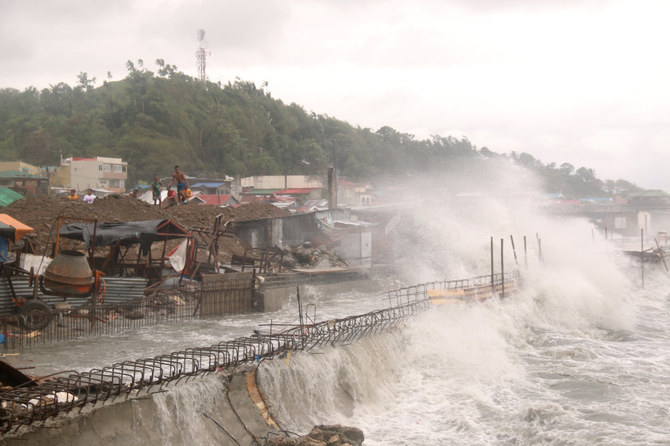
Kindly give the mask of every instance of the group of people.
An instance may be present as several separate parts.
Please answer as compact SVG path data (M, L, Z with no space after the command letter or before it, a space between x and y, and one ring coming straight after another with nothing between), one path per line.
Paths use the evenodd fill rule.
M165 207L177 204L186 203L188 198L190 198L190 193L188 181L185 175L181 171L179 166L175 166L175 170L171 180L167 187L168 193ZM151 185L153 196L153 203L162 206L163 204L161 196L162 185L158 177L155 175ZM96 198L92 189L88 189L87 194L83 196L83 201L87 203L92 203ZM79 200L79 197L75 189L71 189L67 198L73 200ZM138 199L138 192L136 188L132 193L130 197ZM176 195L171 188L174 183L177 189Z
M87 194L83 196L83 201L90 204L91 203L96 199L96 195L94 194L92 189L88 189ZM73 200L79 200L79 197L75 189L71 189L69 194L66 198Z
M175 166L175 170L171 180L167 187L168 194L166 206L170 206L176 204L186 203L189 193L189 186L187 178L181 171L179 166ZM154 180L152 183L153 202L154 204L162 205L162 200L161 195L162 185L158 177L154 175ZM177 190L176 194L171 188L173 184L176 184Z

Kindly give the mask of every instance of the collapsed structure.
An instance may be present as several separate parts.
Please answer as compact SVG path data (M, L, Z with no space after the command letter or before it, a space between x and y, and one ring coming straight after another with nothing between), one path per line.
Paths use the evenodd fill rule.
M0 286L0 323L2 348L10 350L83 336L115 332L157 323L279 309L301 283L325 283L367 279L372 265L372 225L355 221L347 210L321 211L295 215L263 203L244 205L234 210L204 205L178 207L168 211L124 197L111 196L95 201L92 205L51 198L36 198L45 208L19 202L7 209L43 230L12 246L12 260L2 264ZM136 215L162 218L124 221L123 217ZM60 208L56 219L44 213L55 204ZM118 211L110 215L110 208Z

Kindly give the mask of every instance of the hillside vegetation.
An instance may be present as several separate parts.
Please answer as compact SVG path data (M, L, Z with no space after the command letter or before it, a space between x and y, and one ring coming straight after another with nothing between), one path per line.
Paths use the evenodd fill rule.
M544 179L546 192L561 192L568 197L606 195L617 187L629 190L639 190L627 181L600 181L593 170L583 167L576 169L571 164L545 165L527 153L498 154L484 147L478 150L467 138L436 136L423 140L386 126L376 130L356 127L335 118L308 112L295 103L287 104L272 97L266 85L259 87L251 82L240 80L225 85L198 81L159 59L155 73L145 68L142 61L127 62L128 75L120 81L104 81L100 87L85 73L79 73L77 86L60 83L40 91L33 87L20 91L13 89L0 89L0 160L21 160L38 165L57 165L61 156L119 156L129 163L129 185L171 172L176 163L190 175L239 176L284 174L323 175L329 165L335 165L339 174L355 180L375 180L381 178L404 177L457 168L466 161L483 161L491 158L506 157L535 171Z

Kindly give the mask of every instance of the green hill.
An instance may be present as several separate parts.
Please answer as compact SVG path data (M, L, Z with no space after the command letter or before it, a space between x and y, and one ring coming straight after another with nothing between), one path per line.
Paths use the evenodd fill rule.
M104 81L100 87L84 73L80 73L78 84L74 87L61 83L39 91L32 87L20 91L13 89L0 89L0 159L24 161L39 165L56 165L61 156L119 156L130 163L128 184L171 172L176 163L190 174L243 176L281 174L324 174L328 165L335 165L339 173L355 180L372 180L384 176L402 177L459 167L463 161L507 157L540 173L545 180L547 192L562 192L568 196L603 195L616 184L599 181L592 169L545 165L528 154L498 154L486 148L477 149L465 138L434 136L423 141L385 126L377 130L356 127L332 117L307 112L298 104L286 104L272 96L266 88L239 79L226 85L198 81L159 59L156 74L146 69L141 61L127 63L128 75L121 81ZM626 188L636 188L629 183L623 182Z

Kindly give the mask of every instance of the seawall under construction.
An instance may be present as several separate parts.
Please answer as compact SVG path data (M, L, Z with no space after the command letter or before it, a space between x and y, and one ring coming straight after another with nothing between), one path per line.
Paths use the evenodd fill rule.
M58 444L91 444L91 439L105 439L120 444L165 444L165 432L182 432L208 420L197 432L207 431L207 438L217 438L217 444L256 444L258 440L272 434L281 435L281 431L273 425L263 408L262 399L250 373L259 362L322 346L348 343L398 326L409 317L429 307L423 290L423 297L417 294L403 303L361 315L309 324L302 324L276 334L267 333L223 342L208 347L192 348L156 357L124 362L83 373L63 372L42 380L38 386L17 387L0 393L3 415L3 444ZM187 388L194 385L212 387L196 392ZM179 408L190 407L188 418ZM189 395L199 395L195 400L189 401ZM202 411L192 409L202 404Z
M223 342L205 347L190 348L150 358L122 362L83 373L63 372L41 379L38 385L17 387L0 392L0 402L2 406L2 444L86 444L91 444L91 439L106 440L113 444L185 444L190 436L203 434L208 439L216 439L216 444L258 444L260 440L273 435L288 435L272 421L253 373L261 361L287 361L291 354L322 347L346 344L399 327L409 318L431 307L428 297L430 291L465 286L466 280L427 283L384 293L390 307L359 315L327 320L316 323L305 323L301 316L300 323L278 333L256 331L252 336Z

